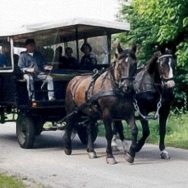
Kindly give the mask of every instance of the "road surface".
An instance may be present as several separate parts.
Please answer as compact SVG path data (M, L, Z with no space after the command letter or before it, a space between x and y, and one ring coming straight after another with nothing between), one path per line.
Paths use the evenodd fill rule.
M84 147L77 137L73 142L73 152L71 156L66 156L63 151L63 145L62 138L63 132L57 131L42 132L42 134L36 138L34 149L24 149L20 148L17 142L15 127L15 123L8 123L6 124L0 125L0 171L21 177L26 184L33 188L96 188L146 188L187 188L188 184L188 150L169 148L167 148L171 156L171 160L161 160L159 156L159 151L157 146L146 144L142 150L136 156L134 164L130 164L124 160L124 156L122 152L116 152L115 155L118 164L112 165L106 164L105 157L105 147L106 143L104 138L96 138L95 146L98 157L97 159L89 159Z

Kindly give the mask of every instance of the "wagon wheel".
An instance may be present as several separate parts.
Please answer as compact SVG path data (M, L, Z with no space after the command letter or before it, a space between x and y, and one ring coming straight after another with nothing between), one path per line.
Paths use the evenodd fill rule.
M21 148L26 148L24 149L32 148L33 146L34 141L35 137L35 128L34 123L32 119L32 118L26 116L20 115L19 114L16 122L16 133L18 141L18 142Z
M40 135L43 130L43 125L44 125L46 121L42 119L37 119L39 120L35 119L34 121L35 129L35 135L38 136Z
M77 130L78 136L81 142L86 145L88 141L87 134L87 126L79 126L75 129ZM94 143L97 137L98 133L98 128L97 124L91 128L93 129L92 132L93 132L92 137L92 142Z

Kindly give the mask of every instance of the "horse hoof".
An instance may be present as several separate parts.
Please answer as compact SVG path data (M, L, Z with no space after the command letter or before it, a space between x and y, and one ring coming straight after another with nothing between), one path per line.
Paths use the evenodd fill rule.
M112 165L117 163L115 159L116 158L106 158L106 160L107 164L108 164Z
M97 158L96 152L88 152L89 158L92 159Z
M160 154L160 158L163 159L170 159L170 156L166 150L162 151Z
M133 157L127 152L125 156L126 161L130 163L133 163L134 161L134 157Z
M64 151L66 155L71 155L72 154L72 150L70 149L66 149L65 147Z
M112 146L112 150L115 152L120 151L118 147L116 146Z

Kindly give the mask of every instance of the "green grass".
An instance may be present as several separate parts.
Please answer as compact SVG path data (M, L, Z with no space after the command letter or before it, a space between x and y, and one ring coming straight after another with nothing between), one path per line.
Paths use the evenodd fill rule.
M168 125L167 128L166 145L169 146L180 148L188 149L188 114L183 114L185 115L175 116L171 116L169 119Z
M18 179L18 178L10 176L0 173L0 188L25 188L24 184L21 182L22 181Z
M188 114L182 114L180 115L173 115L169 116L169 118L167 124L165 141L166 145L167 146L179 148L188 149ZM159 120L150 120L149 123L150 132L150 136L148 137L146 142L158 145L159 140L158 121ZM123 121L124 127L124 134L126 138L126 139L130 140L131 136L130 130L126 123L126 122ZM139 121L136 121L136 123L138 127L139 132L138 133L138 138L140 138L142 133L142 130L141 125ZM100 136L104 136L105 134L104 130L104 126L99 126L99 134Z

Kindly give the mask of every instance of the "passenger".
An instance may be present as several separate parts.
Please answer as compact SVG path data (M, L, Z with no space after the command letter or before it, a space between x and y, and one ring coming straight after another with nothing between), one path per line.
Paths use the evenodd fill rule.
M80 65L80 69L88 70L92 70L96 67L97 63L97 60L95 56L93 56L95 55L91 53L92 49L93 48L89 45L91 44L85 43L84 43L81 48L81 50L84 54L81 59Z
M56 48L55 51L54 61L55 67L54 66L55 71L57 69L59 69L60 64L62 64L61 60L62 56L62 52L63 52L62 46L60 46Z
M54 86L52 77L46 74L45 75L45 71L50 71L52 70L52 66L47 65L46 60L45 62L44 58L41 53L35 50L35 40L33 39L28 39L25 41L26 51L22 53L21 53L18 61L18 65L23 73L24 73L24 78L26 79L27 83L27 87L29 98L30 99L33 101L35 100L35 94L31 91L34 91L34 81L37 80L41 80L47 83L48 93L48 97L50 101L55 100L54 95Z
M60 57L59 62L60 62L59 67L59 69L65 69L63 68L68 69L77 69L78 67L78 63L76 59L76 57L75 59L72 55L73 51L72 48L68 47L65 49L65 56Z
M55 62L59 62L62 56L62 52L63 52L62 46L60 46L56 48L55 52L55 56L54 60Z
M2 53L0 55L0 67L6 68L5 67L11 66L11 59L10 48L10 44L7 42L6 42L2 44Z
M2 45L2 54L0 54L0 67L5 67L3 68L7 67L10 67L11 65L11 58L10 47L10 43L6 42L5 41ZM16 54L13 55L15 67L16 65L17 67L18 61L19 56Z

